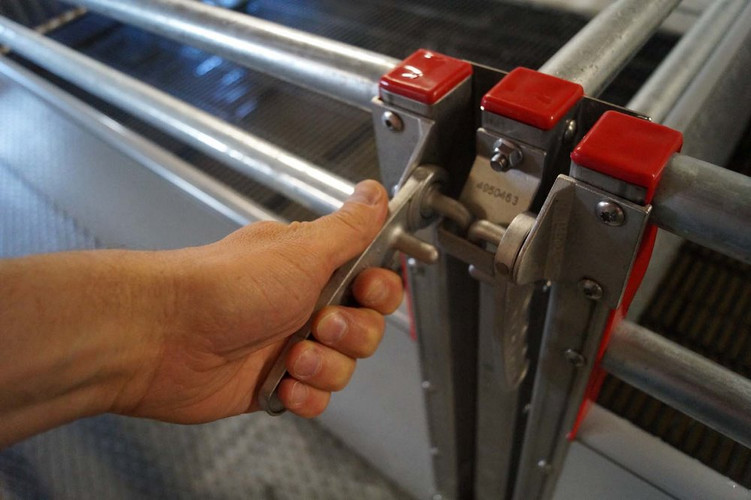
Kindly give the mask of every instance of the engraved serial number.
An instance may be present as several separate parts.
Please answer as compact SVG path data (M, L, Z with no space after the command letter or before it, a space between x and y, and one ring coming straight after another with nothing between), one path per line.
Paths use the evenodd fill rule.
M512 206L516 206L519 200L518 196L517 196L510 192L501 189L486 182L480 182L476 184L476 188L482 192L512 205Z

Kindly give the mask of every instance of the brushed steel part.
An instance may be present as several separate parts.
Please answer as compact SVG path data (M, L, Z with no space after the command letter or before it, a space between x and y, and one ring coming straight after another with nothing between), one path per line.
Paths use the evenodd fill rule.
M445 180L445 172L435 167L418 167L389 204L389 214L382 228L368 247L362 254L340 268L333 274L329 282L323 289L315 307L316 312L329 305L346 303L351 300L351 284L360 272L371 267L379 267L391 262L395 252L399 246L408 251L416 251L416 257L432 261L438 258L438 252L425 242L415 243L416 238L410 234L427 225L431 220L423 218L419 227L412 225L415 221L411 214L421 214L420 195ZM259 390L258 398L261 408L271 415L279 415L285 411L285 407L279 399L277 389L287 372L285 362L286 357L293 346L311 335L313 315L307 323L290 337L267 374Z

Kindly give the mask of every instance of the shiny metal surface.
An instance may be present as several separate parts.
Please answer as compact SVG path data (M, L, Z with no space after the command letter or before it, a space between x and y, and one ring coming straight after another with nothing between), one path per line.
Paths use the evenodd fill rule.
M93 11L205 50L238 63L369 111L371 99L378 95L378 82L381 76L391 70L400 61L389 57L228 10L188 0L134 0L130 1L108 0L79 0L75 2Z
M215 117L78 53L4 18L0 18L0 42L39 65L101 98L128 111L196 148L318 213L326 213L336 210L353 190L353 185L347 181L286 152Z
M130 158L143 165L180 189L239 225L243 225L260 220L280 220L278 217L160 147L129 130L110 118L16 63L6 58L0 58L0 74L21 85L49 104L53 106L90 133Z
M647 115L654 121L660 123L664 120L677 101L723 38L746 2L742 0L719 0L708 6L699 19L683 37L639 91L630 101L627 107Z
M540 68L541 72L578 83L583 86L586 95L597 96L602 91L659 27L664 20L680 2L680 0L618 0L605 9Z
M751 446L751 381L642 327L629 322L623 322L615 330L602 363L606 370L619 378L750 448Z
M434 167L419 167L389 203L389 214L381 229L366 250L357 257L337 270L323 289L314 310L319 311L327 306L346 304L351 301L351 285L361 272L372 267L380 267L391 263L397 249L404 251L404 243L399 243L407 238L418 239L410 235L427 225L432 219L421 215L423 211L420 203L425 193L429 192L437 184L445 181L445 171ZM287 355L293 346L310 337L313 324L313 315L304 325L291 335L279 354L260 388L258 398L261 408L271 415L279 415L286 409L278 397L277 388L287 373L286 364ZM431 264L438 258L438 252L433 248ZM418 214L419 219L413 215Z
M747 263L751 263L751 178L747 176L680 154L674 156L664 171L653 201L652 221L660 227L694 242Z

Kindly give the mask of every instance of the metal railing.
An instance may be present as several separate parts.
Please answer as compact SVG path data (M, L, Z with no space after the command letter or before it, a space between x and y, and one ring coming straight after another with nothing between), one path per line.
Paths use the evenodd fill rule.
M210 6L200 2L181 0L134 0L130 1L108 0L76 0L77 3L93 11L211 53L291 83L370 111L370 101L376 95L380 77L398 64L396 59L222 8Z
M751 381L669 340L638 325L626 321L620 324L615 330L603 360L603 367L610 373L639 389L746 446L751 448Z

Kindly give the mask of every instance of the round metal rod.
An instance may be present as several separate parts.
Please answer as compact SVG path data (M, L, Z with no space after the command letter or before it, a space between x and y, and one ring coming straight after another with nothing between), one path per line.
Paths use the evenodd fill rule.
M603 360L603 367L610 373L637 388L703 423L747 447L751 447L751 381L642 327L629 322L624 322L615 329Z
M241 226L260 220L281 220L275 215L241 195L232 189L153 143L124 127L119 123L16 63L6 58L0 57L0 74L23 87L60 111L66 116L106 143L163 178L199 201Z
M540 68L541 72L581 84L586 94L592 96L598 96L604 89L660 26L664 20L680 2L680 0L618 0L602 11Z
M104 15L201 49L270 75L369 111L371 99L377 95L379 78L392 69L399 61L389 57L225 9L187 0L76 0L77 3Z
M744 0L719 0L707 7L700 17L669 54L629 103L627 107L648 116L654 121L660 123L665 119L685 90L697 75L725 35L744 5Z
M674 155L664 171L653 200L653 211L650 220L660 227L689 240L747 263L751 263L751 177L746 176L685 155Z
M16 53L108 102L114 104L263 184L318 213L327 213L338 209L354 188L351 183L333 174L221 120L203 111L62 45L8 20L0 16L0 43L6 44Z

